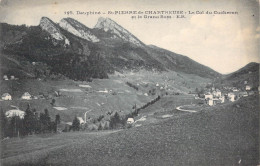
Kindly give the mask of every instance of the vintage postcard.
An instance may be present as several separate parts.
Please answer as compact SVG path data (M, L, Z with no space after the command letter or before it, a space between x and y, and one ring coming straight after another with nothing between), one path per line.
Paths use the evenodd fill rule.
M259 0L83 0L0 0L0 117L1 123L0 162L2 166L17 165L67 165L124 166L137 165L224 166L260 165L259 145L259 65L260 61L259 50L260 27L259 22Z

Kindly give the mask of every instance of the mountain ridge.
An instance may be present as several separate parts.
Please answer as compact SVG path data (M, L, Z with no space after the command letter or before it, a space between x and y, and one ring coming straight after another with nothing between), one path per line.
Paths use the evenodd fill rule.
M88 72L101 73L112 73L116 71L132 70L137 71L141 69L144 69L152 71L167 71L171 70L191 74L193 74L208 78L213 78L221 76L221 74L185 56L154 46L152 47L144 44L132 34L114 21L108 18L99 18L96 26L92 29L72 18L63 18L59 24L46 17L42 17L39 26L33 27L28 27L27 30L23 31L24 34L20 42L14 41L5 44L4 49L4 53L14 54L18 54L28 58L32 61L42 61L51 67L54 72L58 72L73 79L84 79L92 75L91 73L83 74L84 76L80 77L80 74L73 74L74 70L82 72L83 68L88 68ZM54 62L59 63L63 62L59 67L65 67L66 71L61 71ZM103 74L95 74L98 79ZM8 27L4 33L9 33ZM75 64L77 64L80 69L76 69Z
M92 42L99 42L100 40L92 33L90 28L87 27L83 24L71 18L64 18L59 22L59 26L65 30L66 30L75 35L76 36L77 36Z
M100 17L98 20L97 24L94 27L94 28L99 29L101 29L106 32L110 31L113 35L114 33L114 37L118 37L124 40L125 41L129 42L138 46L144 46L144 44L136 37L127 30L118 24L114 21L109 18L106 18Z

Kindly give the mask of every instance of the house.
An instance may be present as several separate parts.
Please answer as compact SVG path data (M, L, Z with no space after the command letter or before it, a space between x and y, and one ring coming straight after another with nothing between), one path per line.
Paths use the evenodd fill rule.
M31 100L32 98L32 96L27 92L25 92L21 97L21 99L27 100Z
M8 93L4 93L1 98L3 99L1 100L12 100L12 98L10 94Z
M207 104L211 106L218 104L222 102L221 100L217 98L212 98L214 99L209 99L207 100Z
M82 117L77 117L78 121L79 119L80 124L85 124L85 122Z
M248 91L251 90L251 86L248 85L247 84L245 88L247 92Z
M235 94L231 92L230 92L227 94L228 98L233 95Z
M128 118L127 120L127 124L133 124L134 123L134 119L132 118Z
M238 89L234 87L233 89L232 87L233 92L235 92L240 91Z
M205 99L213 99L213 95L209 93L206 93L205 95Z
M235 94L231 94L230 96L229 94L229 100L232 102L236 101L235 100L235 96L236 98Z
M207 100L208 105L213 106L214 104L213 99L208 99L210 100Z
M24 118L25 112L20 110L16 108L17 109L13 109L6 112L5 115L7 118L10 118L14 116L19 116L22 120Z
M3 80L8 80L8 76L6 75L4 75L3 78Z
M156 87L159 87L159 83L156 83Z
M12 74L10 78L11 80L15 80L15 78Z
M215 97L221 97L221 91L217 89L215 92Z
M236 95L233 93L228 93L228 96L227 94L229 101L233 101L231 102L235 101L235 99Z
M222 104L223 103L225 102L225 96L221 96L220 99Z

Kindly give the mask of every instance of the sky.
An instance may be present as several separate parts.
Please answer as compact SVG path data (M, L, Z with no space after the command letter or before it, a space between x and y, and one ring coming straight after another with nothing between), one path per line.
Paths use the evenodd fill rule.
M72 0L68 2L64 0L0 0L0 22L4 22L18 25L22 24L31 25L38 25L42 16L47 16L55 22L59 22L62 18L71 17L81 22L90 28L94 27L99 17L108 17L115 21L134 35L147 45L151 44L159 47L164 48L176 53L184 55L223 74L227 74L237 70L251 62L260 62L260 56L259 51L260 45L259 40L260 36L259 15L259 0L164 0ZM197 11L204 12L204 14L185 14L185 18L176 18L176 15L170 15L174 18L168 19L134 19L128 14L121 15L117 14L108 14L108 11L170 11L196 12ZM207 11L233 11L239 13L234 15L220 14L205 14ZM101 14L87 15L77 15L75 11L90 12L101 12ZM66 15L65 11L72 11L75 15ZM139 14L143 16L146 14Z

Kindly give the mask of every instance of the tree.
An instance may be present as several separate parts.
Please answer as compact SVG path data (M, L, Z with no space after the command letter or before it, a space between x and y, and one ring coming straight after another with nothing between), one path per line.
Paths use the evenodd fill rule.
M80 127L80 123L79 119L75 116L75 117L72 123L72 130L75 131L79 131Z
M51 119L49 115L48 109L45 109L44 112L44 117L45 123L47 130L49 130L50 132L51 128L51 124L50 126L51 120Z
M199 93L199 90L196 86L195 92L198 93Z
M7 136L7 129L8 121L1 107L0 117L1 125L0 135L1 133L1 138L3 138Z
M44 113L40 113L40 124L41 132L51 131L52 129L51 123L51 119L49 115L48 109L46 109L45 108Z
M32 134L35 130L34 128L36 124L34 124L35 120L34 122L34 116L33 111L32 113L29 103L25 112L23 123L24 122L25 135L26 134Z
M54 99L52 99L52 102L50 103L53 107L55 104L56 100Z
M102 130L102 126L101 123L99 123L98 128L98 130Z
M114 115L115 116L111 116L110 121L110 126L112 129L117 127L117 124L120 123L121 123L120 117L117 111Z
M12 116L11 118L9 128L10 126L9 130L10 128L10 136L14 137L18 137L25 134L28 134L23 131L25 131L23 127L23 120L19 118L21 117L18 116Z
M60 115L58 113L55 117L55 122L56 124L60 124Z
M57 132L57 125L60 124L60 115L58 113L55 117L55 132Z

